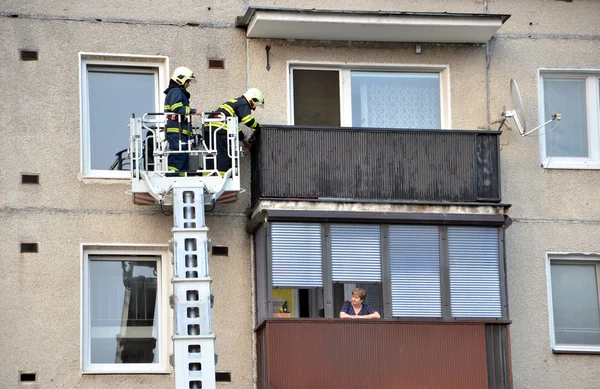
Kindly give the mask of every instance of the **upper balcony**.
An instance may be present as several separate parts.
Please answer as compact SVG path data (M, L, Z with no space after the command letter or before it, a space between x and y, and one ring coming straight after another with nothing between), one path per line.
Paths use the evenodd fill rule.
M251 177L252 204L263 198L283 198L326 199L381 202L466 203L478 203L501 202L499 131L422 130L292 126L267 125L255 134L256 139L252 146Z

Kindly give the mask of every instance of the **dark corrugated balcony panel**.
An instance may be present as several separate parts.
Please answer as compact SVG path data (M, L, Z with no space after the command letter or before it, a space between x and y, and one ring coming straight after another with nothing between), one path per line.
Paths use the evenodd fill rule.
M267 319L257 328L259 389L284 389L326 388L331 389L368 388L487 389L510 389L510 365L504 365L499 361L507 351L507 338L495 337L492 333L500 334L502 328L506 331L507 324L493 324L495 331L485 323L453 322L414 322L390 320L278 319Z
M499 131L411 130L338 128L322 128L290 126L263 126L257 134L252 151L252 198L254 203L261 198L286 198L341 199L392 201L495 202L500 201Z

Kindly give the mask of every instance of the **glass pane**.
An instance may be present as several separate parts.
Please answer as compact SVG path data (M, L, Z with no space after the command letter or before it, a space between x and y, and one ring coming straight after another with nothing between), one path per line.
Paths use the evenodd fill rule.
M157 281L156 270L157 261L125 261L91 260L89 266L89 299L91 363L107 364L134 363L158 363Z
M352 127L398 128L419 129L441 129L439 73L420 73L352 72L351 77L352 101Z
M541 130L546 132L546 157L588 157L588 138L586 96L586 79L558 79L544 78L544 121L550 120L553 113L561 113L562 119L552 131L554 123Z
M293 70L293 77L294 103L294 125L322 126L329 126L340 127L340 104L339 71L307 70Z
M294 288L273 288L272 293L273 310L272 317L297 318L311 318L324 317L324 309L323 288L300 289Z
M156 97L155 80L156 75L152 73L113 72L90 70L88 74L89 92L89 114L91 165L91 170L108 170L117 158L116 153L129 147L129 120L133 112L138 117L145 113L155 111L155 101ZM124 169L129 169L129 166L124 166Z
M552 295L555 336L556 344L583 345L600 345L600 317L596 273L596 265L584 265L552 264L551 269Z

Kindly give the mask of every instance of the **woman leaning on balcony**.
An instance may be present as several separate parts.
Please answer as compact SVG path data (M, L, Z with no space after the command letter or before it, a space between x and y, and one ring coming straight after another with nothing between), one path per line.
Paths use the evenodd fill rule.
M351 301L345 301L341 309L340 314L340 318L345 319L380 319L380 314L369 306L363 303L366 297L366 291L361 288L355 288L352 292Z

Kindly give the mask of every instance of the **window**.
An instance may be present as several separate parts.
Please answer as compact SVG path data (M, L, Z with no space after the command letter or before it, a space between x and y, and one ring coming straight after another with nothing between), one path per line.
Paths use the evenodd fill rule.
M548 168L591 169L600 169L600 110L599 106L600 82L600 72L541 71L540 100L540 122L545 122L551 119L553 113L560 113L562 117L561 122L554 122L540 129L540 140L542 164Z
M129 120L134 113L138 117L148 112L160 112L161 85L165 85L166 57L135 57L111 55L97 55L80 53L81 67L81 91L82 171L84 177L113 178L129 178L129 167L125 152L129 147Z
M580 255L548 254L549 273L548 278L551 335L552 349L556 352L600 352L600 319L599 296L600 256Z
M349 300L352 289L358 286L367 290L367 303L385 317L450 318L503 318L507 317L501 281L503 275L499 227L474 226L390 225L347 223L324 223L274 222L270 224L269 243L263 228L256 235L257 303L259 320L269 316L298 317L319 317L322 309L325 317L337 317L344 300Z
M165 253L155 250L145 250L137 248L133 250L112 248L110 249L84 249L83 258L83 279L82 310L83 314L82 343L82 368L85 373L167 373L166 360L167 354L166 313L163 295L164 276Z
M365 67L339 68L327 67L319 68L295 65L291 67L292 115L291 122L296 125L319 126L424 129L450 128L448 103L446 98L447 72L444 67L431 67L409 68L389 67L371 68Z

